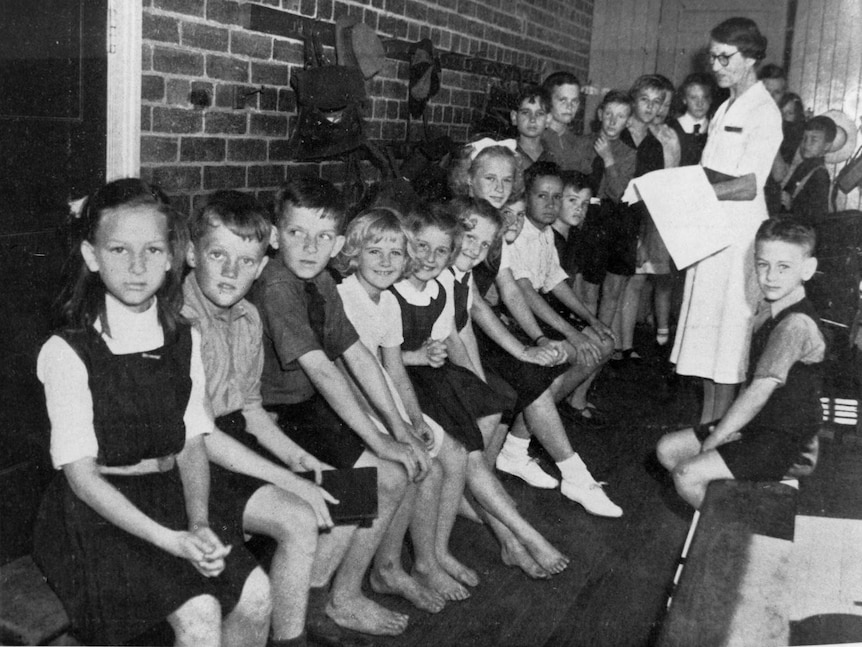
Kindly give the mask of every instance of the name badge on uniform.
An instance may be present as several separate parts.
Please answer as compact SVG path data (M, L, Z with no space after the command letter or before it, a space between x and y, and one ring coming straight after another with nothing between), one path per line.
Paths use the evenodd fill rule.
M742 127L730 126L725 126L724 129L727 132L738 133L742 133L743 130Z

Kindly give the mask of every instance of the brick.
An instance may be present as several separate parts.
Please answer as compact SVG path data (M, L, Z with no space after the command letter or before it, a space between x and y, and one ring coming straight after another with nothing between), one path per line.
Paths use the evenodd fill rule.
M426 22L428 12L427 5L421 0L405 0L405 7L404 14L407 18L422 22Z
M167 137L142 136L141 141L141 163L171 163L177 161L178 149L178 143L177 138Z
M201 166L157 166L150 169L152 182L168 193L181 192L187 192L201 188Z
M201 54L177 49L171 49L157 46L153 48L153 70L173 74L192 76L203 76L203 71L204 58Z
M285 172L283 165L257 165L248 167L248 172L247 187L274 187L278 186L284 182Z
M278 111L278 89L270 87L265 87L259 96L259 109L265 111Z
M289 139L275 139L268 142L269 150L269 159L272 161L287 161L291 159L288 143L289 143Z
M215 87L215 100L214 105L218 107L234 109L235 104L236 86L232 84L217 84Z
M151 40L179 44L179 21L175 18L167 16L155 15L145 11L142 16L142 38L145 40Z
M166 102L170 105L185 106L189 106L189 96L191 89L191 85L190 81L183 79L169 78L166 82Z
M231 189L244 188L246 185L246 167L242 166L214 165L212 166L203 166L203 188L208 190L211 189Z
M152 130L155 132L178 133L194 133L202 131L202 113L176 108L153 107L153 119Z
M399 111L399 102L394 100L388 100L385 102L386 108L386 118L392 120L397 119Z
M204 17L205 0L153 0L153 8L167 11L195 16Z
M289 68L286 64L280 63L261 63L251 62L251 83L268 85L285 86L288 84L289 74Z
M188 47L223 52L227 52L229 41L229 31L224 28L220 28L193 22L184 22L182 29L182 44Z
M301 65L304 63L304 51L302 43L276 39L273 45L273 60L280 61Z
M249 78L249 62L229 57L210 54L206 56L206 73L208 77L219 79L238 82L248 82Z
M406 0L386 0L384 6L387 13L394 14L403 15L405 11Z
M230 49L231 53L248 57L269 60L272 56L273 45L271 36L266 36L253 33L238 31L232 31L230 39Z
M317 5L317 19L329 21L333 19L334 13L334 2L331 0L318 0Z
M316 0L300 0L299 13L306 16L314 16L316 9Z
M144 72L152 70L152 46L146 43L142 44L142 71Z
M397 122L383 122L381 130L380 137L385 140L403 140L406 132L406 123L401 121ZM418 138L422 138L420 134Z
M247 114L243 111L237 111L236 113L219 111L209 111L206 113L205 126L205 132L208 134L246 134L247 130Z
M232 161L243 161L247 162L260 161L265 161L267 158L267 140L263 139L252 139L244 138L242 139L229 139L227 142L227 160Z
M148 75L144 74L141 79L141 99L147 101L163 101L165 94L165 81L164 77L153 75Z
M206 19L226 25L241 25L244 18L240 3L228 0L207 0L206 7Z
M196 161L207 162L223 161L225 157L226 142L223 138L203 137L183 137L180 146L180 161L185 162L192 162Z
M142 132L147 132L152 130L152 111L151 107L147 106L141 106L141 128Z
M276 137L283 137L287 135L287 116L278 114L252 114L250 118L250 124L249 133L255 135L262 135Z
M190 202L189 196L184 194L176 195L168 195L170 206L177 212L181 214L188 214L192 213L189 208Z
M191 85L191 93L205 93L207 102L205 106L194 106L197 108L209 107L212 105L214 93L214 86L212 83L201 81L194 81Z

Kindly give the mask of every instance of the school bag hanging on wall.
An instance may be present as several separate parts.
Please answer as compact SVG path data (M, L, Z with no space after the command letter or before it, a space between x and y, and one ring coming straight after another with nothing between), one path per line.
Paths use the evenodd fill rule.
M291 159L298 161L313 161L341 156L366 144L362 114L362 104L367 99L362 71L358 67L329 64L323 55L317 32L305 37L305 68L293 72L290 83L296 92L299 111L287 148Z

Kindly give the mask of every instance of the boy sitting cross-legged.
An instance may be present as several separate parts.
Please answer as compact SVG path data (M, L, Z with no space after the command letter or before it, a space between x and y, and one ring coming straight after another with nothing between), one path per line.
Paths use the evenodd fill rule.
M211 470L211 500L214 505L241 505L243 531L271 536L278 544L269 569L273 592L272 645L306 645L304 630L313 557L317 542L317 529L333 525L324 500L336 501L318 486L254 452L243 441L252 437L294 470L321 472L320 462L283 435L261 406L260 376L263 365L261 322L256 308L243 299L269 260L265 257L271 226L266 211L251 197L235 191L219 191L192 218L187 261L192 270L183 282L184 314L201 331L201 350L209 398L216 418L216 428L206 439L207 454L215 464Z
M370 634L398 635L405 629L409 617L383 608L363 595L361 585L366 571L398 506L404 504L406 482L425 478L429 458L422 442L399 414L377 362L361 341L347 318L333 280L326 270L329 260L337 255L345 241L341 232L345 211L340 193L330 183L313 176L295 176L277 192L271 243L279 252L267 266L252 291L252 301L258 306L263 320L264 342L263 399L265 408L274 414L282 431L318 459L336 468L373 465L378 469L378 518L370 528L355 529L342 559L333 545L318 551L312 578L311 606L321 597L326 597L325 613L340 626ZM361 387L392 435L381 433L357 401L338 362L343 362L352 374L362 376ZM333 583L327 597L323 589L334 571Z
M667 434L660 439L657 449L659 461L672 473L677 492L698 510L703 503L708 484L718 479L780 480L810 452L822 419L820 400L821 366L825 353L825 343L815 311L806 297L804 284L815 272L818 260L813 256L816 240L813 228L790 220L767 220L760 226L755 241L755 264L758 282L764 297L755 320L751 349L748 382L721 420Z

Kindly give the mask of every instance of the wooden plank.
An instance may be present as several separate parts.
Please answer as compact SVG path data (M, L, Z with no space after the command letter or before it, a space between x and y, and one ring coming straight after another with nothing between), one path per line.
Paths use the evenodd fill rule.
M756 483L740 481L718 481L710 484L697 529L659 641L662 647L697 645L701 647L748 644L762 646L788 644L789 626L785 601L781 593L786 587L786 575L793 538L793 521L796 507L797 489L777 483Z

